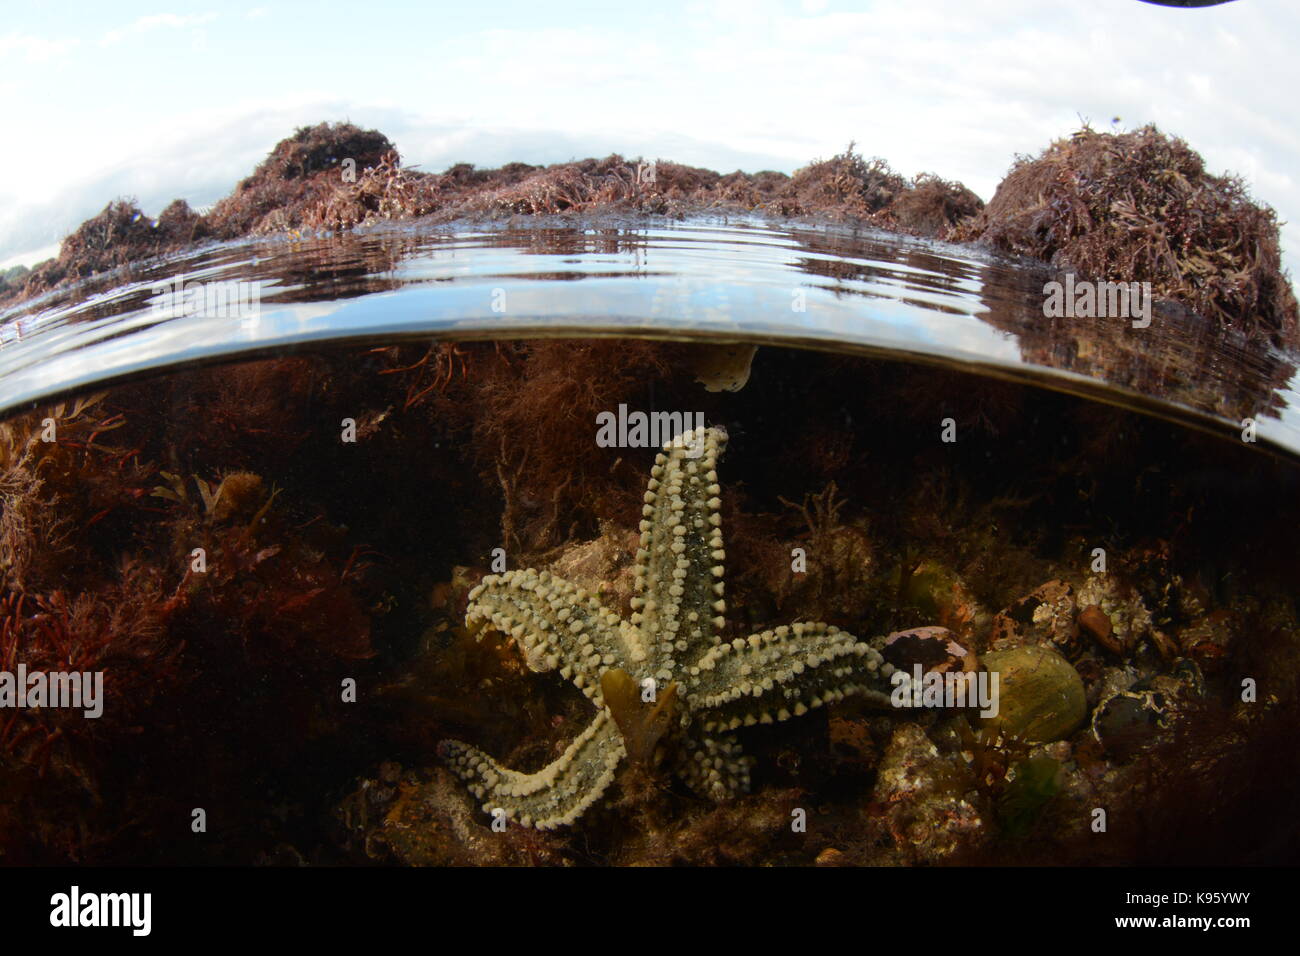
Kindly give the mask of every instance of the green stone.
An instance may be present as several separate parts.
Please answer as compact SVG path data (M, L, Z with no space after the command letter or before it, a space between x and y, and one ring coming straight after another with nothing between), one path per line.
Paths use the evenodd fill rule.
M999 674L999 714L989 720L998 724L1003 732L1031 742L1048 742L1065 738L1082 724L1087 714L1086 694L1082 679L1072 665L1057 653L1045 647L1031 645L989 653L981 661L989 672Z

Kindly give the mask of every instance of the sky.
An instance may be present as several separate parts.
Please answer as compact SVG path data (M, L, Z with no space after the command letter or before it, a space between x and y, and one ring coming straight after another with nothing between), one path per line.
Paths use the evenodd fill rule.
M1134 129L1150 121L1188 141L1214 172L1234 171L1285 221L1283 244L1293 275L1300 257L1300 70L1294 55L1300 8L1288 0L1242 0L1206 9L1169 9L1131 0L645 0L641 2L298 2L29 2L7 5L0 27L0 97L8 117L0 153L0 266L53 256L60 238L117 196L132 196L152 216L178 196L199 207L223 197L281 139L303 124L346 119L389 135L408 164L436 172L454 163L554 162L613 153L727 170L793 169L841 151L850 141L908 176L926 171L963 182L988 200L1017 154L1035 154L1088 119L1098 129Z

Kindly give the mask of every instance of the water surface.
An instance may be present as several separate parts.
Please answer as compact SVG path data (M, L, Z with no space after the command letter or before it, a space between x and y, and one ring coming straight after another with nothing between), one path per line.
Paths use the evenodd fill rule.
M1203 323L1179 308L1156 308L1150 328L1136 329L1124 319L1050 319L1043 316L1045 270L962 247L840 226L771 224L757 219L644 220L555 217L539 220L391 227L333 238L263 240L219 245L137 266L132 271L45 296L0 316L0 413L75 390L178 364L223 359L329 341L607 334L761 342L863 351L960 366L1092 396L1229 433L1239 430L1242 418L1257 418L1261 442L1300 455L1300 391L1295 358ZM260 300L255 319L160 309L159 284L181 277L185 283L250 284Z

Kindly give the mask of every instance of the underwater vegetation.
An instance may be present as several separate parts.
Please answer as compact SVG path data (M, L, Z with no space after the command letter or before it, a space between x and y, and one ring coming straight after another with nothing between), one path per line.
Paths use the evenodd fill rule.
M0 667L102 669L107 701L98 720L54 708L0 710L0 861L509 864L821 864L1268 862L1294 860L1300 669L1293 540L1300 474L1293 462L1149 417L1026 386L877 359L759 346L742 389L711 391L698 378L710 346L613 339L372 344L168 372L16 415L0 425ZM546 830L509 823L501 833L457 775L483 766L440 740L464 740L525 777L561 759L595 720L606 754L627 750L562 804L570 825ZM860 694L826 694L806 714L776 700L808 678L875 657L907 674L1004 674L1002 709L994 719L970 707L881 710ZM597 447L594 415L618 406L692 409L729 437L717 480L655 457L656 449ZM636 662L630 628L705 617L718 647L677 649ZM521 601L538 599L539 584L565 599L536 612L585 622L584 637L531 645L515 634ZM759 658L802 639L834 643L799 675L764 678ZM668 615L678 554L666 537L677 495L690 522L679 617ZM723 740L697 769L675 762L699 733ZM702 689L689 670L709 658L725 688ZM211 833L188 838L193 807L207 809ZM956 417L959 441L940 442L937 422ZM706 703L749 679L751 696ZM1108 813L1104 836L1089 827L1096 807ZM652 703L641 694L663 667Z
M325 528L290 529L285 503L253 473L232 471L209 480L169 472L180 462L210 474L206 460L180 458L184 443L165 445L168 423L158 418L156 396L129 388L90 395L12 418L0 425L0 565L3 581L0 651L4 671L103 673L102 716L42 706L4 710L0 726L0 857L8 862L95 861L122 839L140 841L144 861L166 846L144 836L173 812L158 804L182 796L150 781L167 778L238 781L250 754L275 750L278 738L257 731L260 721L272 721L304 741L313 710L294 700L293 687L341 661L370 656L369 624L351 586L366 564L344 554L334 559ZM221 736L207 738L208 723L223 727ZM204 761L186 761L186 753L205 753Z

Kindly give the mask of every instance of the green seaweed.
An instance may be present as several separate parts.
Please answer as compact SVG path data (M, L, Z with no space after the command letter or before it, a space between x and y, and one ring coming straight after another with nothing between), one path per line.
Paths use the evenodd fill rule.
M997 803L997 813L1004 832L1015 838L1023 838L1031 832L1047 806L1060 791L1060 777L1061 763L1053 758L1041 756L1024 759L1015 765L1014 776Z

